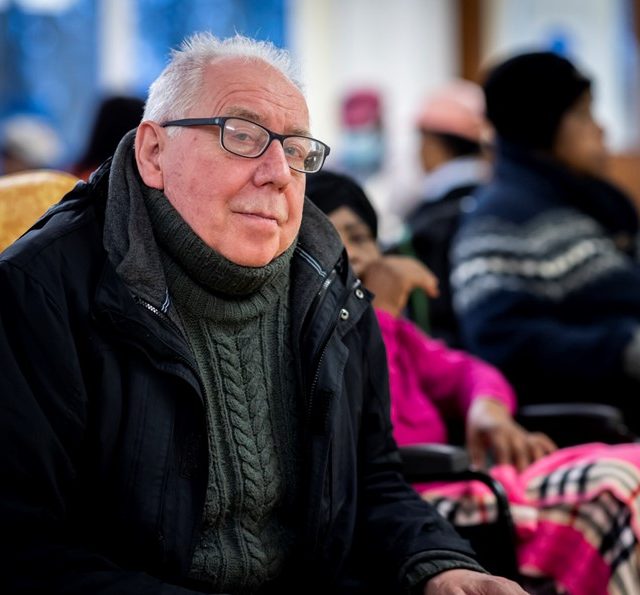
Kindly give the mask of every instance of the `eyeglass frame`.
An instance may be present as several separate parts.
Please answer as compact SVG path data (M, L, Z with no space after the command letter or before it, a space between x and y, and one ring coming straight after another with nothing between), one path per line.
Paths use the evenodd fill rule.
M284 148L284 141L289 138L304 138L315 142L322 146L324 150L322 162L317 170L311 171L302 170L294 167L287 161L289 168L300 173L309 174L313 174L319 172L324 165L326 158L330 152L330 147L321 141L312 137L298 134L279 134L272 131L264 126L246 118L235 116L215 116L217 117L199 118L186 118L168 121L161 124L162 127L176 126L180 127L203 126L207 125L212 126L218 126L220 129L220 144L223 149L231 154L244 158L253 159L259 158L267 151L273 140L278 140ZM256 155L243 155L230 150L225 145L223 141L226 122L231 119L247 122L264 130L268 135L268 141L263 149Z

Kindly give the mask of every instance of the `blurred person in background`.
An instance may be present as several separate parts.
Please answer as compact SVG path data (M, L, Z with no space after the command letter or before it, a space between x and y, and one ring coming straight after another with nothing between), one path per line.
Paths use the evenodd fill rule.
M402 219L394 201L397 194L398 179L391 161L392 157L388 140L385 119L385 106L382 93L376 88L355 88L346 93L341 102L341 142L338 154L330 165L333 170L352 176L364 186L371 198L380 216L380 240L383 245L388 246L398 239L402 230Z
M640 588L640 510L636 496L640 488L640 444L616 445L590 444L557 450L547 435L525 430L512 418L518 404L512 388L499 371L489 364L425 335L410 321L401 316L409 293L415 286L432 295L436 292L436 280L420 262L408 256L383 255L377 244L377 216L361 187L351 178L324 171L308 178L307 196L327 215L341 236L355 273L374 294L373 304L381 329L388 360L393 434L398 444L447 443L451 426L463 426L471 461L479 468L486 468L505 490L516 527L519 568L531 593L586 595L609 593L636 593ZM458 481L415 486L424 498L437 503L438 510L457 526L477 526L495 521L495 498L484 484ZM501 548L511 544L497 543L487 547Z
M61 140L55 130L45 120L38 116L30 114L18 114L8 118L0 123L0 174L11 174L27 170L42 169L51 169L59 166L63 148Z
M141 98L126 96L112 96L104 99L100 104L96 113L86 149L84 153L73 167L72 171L77 177L86 180L93 171L108 158L112 156L123 136L128 132L138 126L142 119L144 108L144 102Z
M592 114L592 82L568 60L550 52L534 52L514 56L491 68L484 83L487 116L496 133L494 173L489 183L478 190L474 210L465 216L452 251L452 290L462 338L467 349L500 368L514 385L521 402L605 402L621 408L631 429L638 433L640 420L637 414L640 395L640 265L638 261L638 215L629 197L606 180L607 153L603 130Z
M341 107L342 147L340 157L342 166L358 179L363 181L381 171L384 165L385 151L383 104L380 92L374 89L354 89L344 96Z
M320 171L330 148L310 135L308 108L287 52L240 35L223 41L203 32L186 40L151 87L142 123L123 138L113 156L85 183L80 184L0 257L0 402L0 579L3 593L156 594L405 593L431 595L524 595L514 582L484 573L467 542L405 483L389 417L388 380L384 349L369 297L354 277L335 229L304 196L306 176Z
M405 218L405 240L391 250L415 255L435 274L439 282L439 295L427 302L411 299L408 315L433 336L441 339L451 346L460 346L457 322L453 308L449 279L450 271L449 252L452 239L457 230L461 214L473 208L473 191L489 178L490 166L483 148L489 128L484 117L484 97L480 86L467 80L454 80L435 90L427 96L416 119L416 127L420 135L420 160L424 174L417 204Z

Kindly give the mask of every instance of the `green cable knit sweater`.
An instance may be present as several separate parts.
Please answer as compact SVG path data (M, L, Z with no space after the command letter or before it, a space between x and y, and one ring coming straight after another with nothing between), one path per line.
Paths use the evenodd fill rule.
M294 245L265 267L253 268L236 265L211 249L194 233L161 192L153 191L145 198L170 291L183 331L195 357L205 393L209 451L209 479L200 538L194 554L190 575L218 592L251 593L280 572L293 544L293 530L289 518L295 487L296 418L295 371L289 344L289 271Z

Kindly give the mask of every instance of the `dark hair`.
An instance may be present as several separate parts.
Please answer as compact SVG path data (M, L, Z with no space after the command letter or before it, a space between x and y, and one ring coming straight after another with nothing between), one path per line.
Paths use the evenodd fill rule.
M455 157L460 157L472 155L477 155L481 153L481 148L480 144L465 138L456 135L421 129L422 134L433 136L444 145L449 152Z
M86 151L78 162L77 169L84 169L96 167L115 152L117 146L124 135L132 129L137 127L142 118L144 107L144 100L135 97L115 96L103 100L96 115Z
M343 206L347 207L354 211L370 229L375 240L377 236L378 226L376 213L374 209L362 188L354 179L348 176L327 170L323 170L307 177L306 188L306 196L327 215Z
M548 150L552 148L560 121L564 114L591 86L590 80L583 74L567 59L551 52L533 52L514 56L497 65L489 72L483 85L486 101L487 117L499 137L527 148Z

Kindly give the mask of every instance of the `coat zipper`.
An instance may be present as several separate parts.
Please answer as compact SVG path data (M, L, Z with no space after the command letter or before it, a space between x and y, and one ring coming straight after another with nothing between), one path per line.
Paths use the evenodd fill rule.
M166 313L137 295L133 295L134 301L146 309L158 318L162 324L165 324L177 333L181 334L180 330L174 322L170 319ZM170 348L177 360L181 362L190 369L198 384L200 392L200 402L204 407L205 389L199 372L192 362L174 349ZM202 522L202 514L204 508L200 512L193 535L193 540L190 546L190 552L192 556L198 540L196 536L200 533ZM205 447L207 462L206 470L207 478L209 473L209 460L208 447ZM205 444L208 442L205 436Z
M316 392L321 369L327 350L329 341L337 326L339 319L337 313L344 304L351 290L355 288L361 283L358 279L352 289L345 289L335 316L325 330L321 340L319 349L313 363L314 373L309 389L309 395L307 407L307 423L312 435L315 429L312 417L313 409L316 404ZM310 312L314 315L321 303L324 296L335 279L337 272L334 267L323 283L315 298ZM313 557L317 555L321 539L320 522L316 517L316 523L309 523L311 528L309 535L311 556ZM321 496L313 491L315 499L312 509L317 509ZM328 413L328 408L326 408L321 423L317 427L324 427ZM314 323L312 318L310 323Z
M312 368L315 372L309 387L309 397L307 405L307 421L310 422L314 399L315 391L319 378L319 373L329 339L333 333L338 320L334 320L325 331L323 335L317 357L313 357ZM335 268L327 277L324 281L314 300L312 312L316 312L324 296L336 277Z
M167 314L152 304L137 295L133 296L135 302L146 309L153 314L166 325L178 334L182 334L180 330L174 322L169 318ZM190 360L173 348L169 347L178 361L182 363L190 369L197 381L200 391L201 402L203 401L205 393L204 387L198 370L191 360Z

